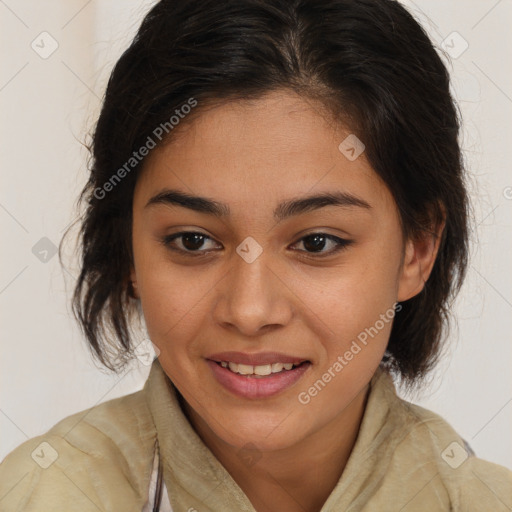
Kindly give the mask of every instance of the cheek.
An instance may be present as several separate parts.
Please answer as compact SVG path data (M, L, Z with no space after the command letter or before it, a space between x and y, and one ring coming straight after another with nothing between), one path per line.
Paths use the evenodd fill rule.
M162 352L162 356L169 351L178 351L180 344L194 337L194 330L198 327L197 316L204 305L207 292L214 284L212 277L207 272L197 271L198 267L190 267L177 265L170 260L166 251L155 247L154 242L148 241L145 245L141 244L138 251L134 249L137 272L137 279L143 313L150 338Z
M184 273L167 269L160 270L156 267L152 267L144 281L144 290L141 294L141 302L147 327L152 340L162 351L171 348L176 348L180 341L192 337L194 329L198 326L197 317L201 314L202 300L208 288L204 288L191 283Z
M333 268L314 271L310 270L303 274L303 282L307 282L306 292L302 297L312 311L316 313L332 330L330 336L346 338L356 336L359 331L374 324L396 301L398 276L397 271L398 257L393 247L377 247L369 245L348 258L343 264Z
M317 338L321 341L320 357L317 369L298 391L297 400L312 417L318 417L328 421L344 410L371 379L381 360L387 345L394 318L397 313L394 309L396 296L395 275L391 279L392 272L383 266L365 264L346 273L336 280L327 281L321 286L315 287L309 298L310 303L320 315L326 326Z
M306 301L310 309L321 318L322 322L316 324L315 329L322 344L319 371L322 375L330 369L331 375L325 375L325 381L337 381L329 386L333 391L325 394L336 393L333 389L355 390L366 384L365 379L369 379L378 365L386 348L395 315L394 305L397 297L397 267L399 259L393 243L378 245L374 243L361 250L351 263L335 269L321 280L310 279ZM332 377L333 372L337 378Z

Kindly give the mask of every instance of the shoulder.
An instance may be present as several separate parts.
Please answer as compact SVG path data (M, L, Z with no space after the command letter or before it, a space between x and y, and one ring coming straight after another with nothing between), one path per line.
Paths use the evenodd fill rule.
M393 457L401 461L408 460L407 466L412 473L424 472L425 468L429 467L432 479L428 484L438 494L446 494L454 511L490 510L497 511L512 511L512 471L500 465L478 458L467 443L443 417L429 410L396 397L392 404L391 411L401 426L398 430Z
M110 510L116 508L141 511L147 496L156 439L156 431L142 391L138 391L100 404L69 416L57 423L46 433L26 441L8 454L0 465L0 510L19 511L54 510L65 506L67 511Z

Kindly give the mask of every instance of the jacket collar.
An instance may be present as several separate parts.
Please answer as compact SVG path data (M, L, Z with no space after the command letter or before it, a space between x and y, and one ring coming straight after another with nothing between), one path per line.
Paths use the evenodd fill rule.
M152 364L150 373L143 390L156 427L164 471L164 481L169 493L169 500L175 510L187 510L193 508L215 512L225 512L225 510L236 510L242 512L255 512L254 508L241 489L231 476L196 433L182 410L178 400L179 392L165 373L157 357ZM356 441L342 476L322 508L321 512L333 512L350 506L361 491L359 487L369 476L376 463L372 458L377 452L376 448L384 442L398 426L390 413L390 405L394 402L399 402L391 376L379 367L370 382L370 390L365 411Z

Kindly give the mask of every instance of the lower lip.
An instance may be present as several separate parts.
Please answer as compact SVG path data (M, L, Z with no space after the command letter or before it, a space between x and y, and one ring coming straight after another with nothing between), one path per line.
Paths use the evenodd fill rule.
M290 370L284 370L280 372L266 376L246 376L235 373L215 362L211 360L206 360L218 382L231 392L240 397L253 399L270 397L279 393L293 385L301 378L311 365L311 363L306 362L301 365Z

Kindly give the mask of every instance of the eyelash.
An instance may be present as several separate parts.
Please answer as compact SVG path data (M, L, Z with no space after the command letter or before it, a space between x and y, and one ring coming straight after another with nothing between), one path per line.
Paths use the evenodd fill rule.
M308 255L313 255L314 258L321 258L329 256L339 252L345 249L353 243L353 240L344 239L321 232L314 232L305 235L292 245L294 245L308 238L316 236L321 236L336 243L338 245L333 250L322 253L309 252L300 250L299 252L304 252ZM183 237L185 235L199 235L207 239L213 240L212 238L200 232L190 231L185 231L163 237L161 240L164 246L173 251L178 252L184 255L192 257L203 257L208 255L212 251L200 251L202 250L193 251L179 248L172 246L172 243L175 239Z

